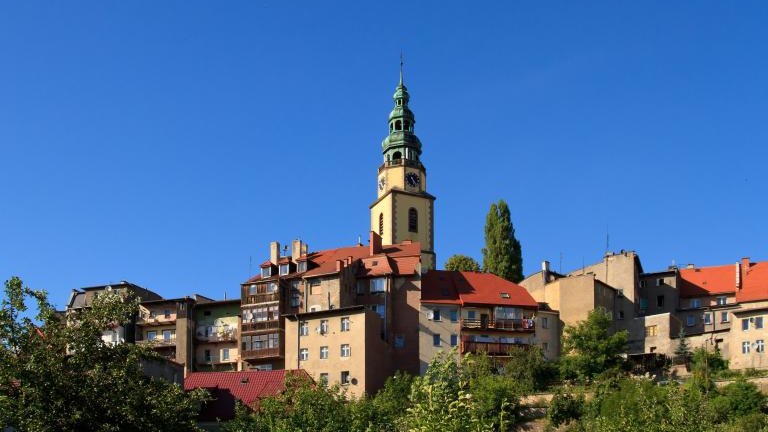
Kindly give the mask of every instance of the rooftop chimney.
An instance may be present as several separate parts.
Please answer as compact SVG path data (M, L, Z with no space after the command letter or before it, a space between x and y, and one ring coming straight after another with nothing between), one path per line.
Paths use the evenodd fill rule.
M739 290L742 288L741 280L741 267L742 267L740 262L736 262L735 265L735 276L736 280L735 281L736 289Z
M279 257L280 250L280 246L279 242L275 241L274 241L270 243L270 261L273 265L277 265Z
M308 244L303 242L302 241L301 248L301 256L305 256L308 255Z
M341 270L344 266L344 261L342 260L336 260L336 271L341 271Z
M695 267L695 265L691 263L690 263L686 265L686 269L694 269Z
M380 235L373 231L370 231L369 239L369 255L374 255L380 253L382 249L382 239Z
M298 239L294 239L292 243L291 252L291 257L293 262L296 262L301 255L302 247L302 241Z
M549 261L543 260L541 266L543 283L545 284L549 282L550 265Z
M741 261L741 271L740 273L742 286L745 283L746 277L749 273L751 264L750 263L750 258L748 257L743 257Z

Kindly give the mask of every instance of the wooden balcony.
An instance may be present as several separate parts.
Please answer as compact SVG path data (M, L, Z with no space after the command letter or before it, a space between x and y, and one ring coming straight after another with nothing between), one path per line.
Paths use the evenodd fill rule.
M226 331L216 331L206 336L204 332L198 331L196 335L196 339L201 342L209 342L213 343L222 342L232 342L237 340L237 329L231 328Z
M241 359L260 359L278 357L282 357L281 349L278 347L274 348L269 348L253 350L243 351L241 353Z
M144 316L145 317L140 316L136 322L137 325L146 326L156 326L171 325L175 325L176 321L176 315L171 315L167 318L161 315L161 316L152 317Z
M249 322L242 322L242 332L260 331L267 330L273 330L280 329L280 321L276 319L276 320L263 321Z
M168 347L176 345L176 338L174 337L167 339L161 337L152 339L136 340L136 344L141 345L147 345L151 347Z
M251 304L255 304L273 302L278 302L280 299L280 295L279 291L271 293L263 293L251 295L244 295L242 298L242 305Z
M237 362L236 357L231 357L227 359L223 359L219 356L212 356L208 358L202 357L196 359L196 364L201 365L229 364Z
M509 356L516 349L531 347L527 344L515 343L485 342L480 342L462 341L461 346L461 354L472 353L476 354L481 353L485 353L491 356Z
M461 325L463 329L476 330L496 330L520 332L531 332L535 331L535 323L533 319L500 319L494 320L472 319L461 319Z

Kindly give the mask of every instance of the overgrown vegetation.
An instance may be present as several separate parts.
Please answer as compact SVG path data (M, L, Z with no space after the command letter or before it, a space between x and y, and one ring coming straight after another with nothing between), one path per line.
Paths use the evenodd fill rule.
M84 310L66 327L48 301L46 293L25 288L20 278L14 277L5 282L5 292L0 308L0 428L11 427L18 431L102 431L107 432L130 431L195 431L198 406L206 397L204 391L185 393L181 387L163 380L147 378L141 371L142 360L158 359L149 349L132 344L113 344L102 341L102 331L127 323L137 314L138 302L113 293L106 293L95 299L91 308ZM36 303L37 313L33 320L27 303L30 299Z

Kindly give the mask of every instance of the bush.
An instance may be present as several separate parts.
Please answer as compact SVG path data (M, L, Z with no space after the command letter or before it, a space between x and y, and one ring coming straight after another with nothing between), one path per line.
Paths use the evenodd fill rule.
M557 391L553 396L548 410L547 417L551 425L555 427L566 424L574 420L580 419L584 413L586 403L583 394L576 395L567 392Z

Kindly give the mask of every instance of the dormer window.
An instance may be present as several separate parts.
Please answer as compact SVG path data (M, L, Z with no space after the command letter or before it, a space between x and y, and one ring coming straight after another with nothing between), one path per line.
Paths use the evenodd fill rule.
M297 272L305 272L307 269L307 262L305 261L300 261L297 266L298 268Z
M506 292L502 292L501 294L500 292L501 298L505 299L509 299L510 298L510 294Z
M287 275L289 272L289 264L287 263L283 264L282 263L279 267L279 274L282 275Z
M266 278L271 276L271 266L266 266L268 267L263 267L261 270L261 276L262 278Z

